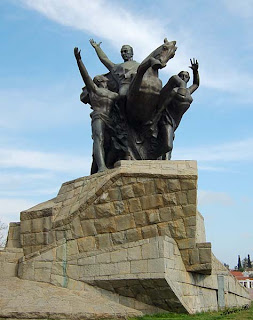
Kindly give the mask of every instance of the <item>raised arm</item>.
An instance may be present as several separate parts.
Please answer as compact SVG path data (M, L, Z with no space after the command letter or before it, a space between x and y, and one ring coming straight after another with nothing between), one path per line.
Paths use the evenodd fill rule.
M190 67L193 71L193 84L188 88L191 94L196 90L198 89L200 81L199 78L198 65L198 61L193 58L193 60L190 59L191 65Z
M113 68L115 64L109 60L109 59L103 51L100 46L101 42L97 43L92 39L90 39L90 44L92 45L96 52L98 57L100 60L110 72L112 68Z
M80 52L81 52L81 50L79 51L77 47L74 48L74 53L77 63L80 73L85 84L87 88L88 92L95 91L96 89L95 85L93 81L89 75L87 70L82 61Z

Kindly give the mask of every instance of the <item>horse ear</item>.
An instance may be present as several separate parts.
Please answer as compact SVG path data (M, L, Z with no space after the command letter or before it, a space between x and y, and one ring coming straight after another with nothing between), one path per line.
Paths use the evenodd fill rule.
M168 41L166 37L164 40L164 43L168 43Z

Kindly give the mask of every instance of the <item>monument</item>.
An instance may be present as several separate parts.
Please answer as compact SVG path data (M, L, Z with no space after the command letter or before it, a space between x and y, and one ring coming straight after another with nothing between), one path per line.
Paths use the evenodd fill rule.
M0 255L2 289L0 296L10 296L15 288L16 298L0 300L0 317L23 318L45 318L52 317L56 319L97 318L120 318L167 311L193 313L242 306L250 303L249 294L214 256L211 251L211 243L206 242L204 221L197 208L197 161L170 161L175 132L184 114L192 103L192 94L199 86L198 62L194 59L190 60L193 74L193 84L187 87L190 76L186 70L170 77L164 88L157 72L176 54L176 42L167 40L140 63L133 60L133 48L128 45L122 45L121 54L124 62L119 64L112 63L93 38L90 42L100 60L109 69L107 74L97 76L92 80L82 60L80 50L75 47L74 54L85 86L80 97L82 102L90 104L92 111L93 162L91 168L91 175L63 183L56 197L22 212L19 223L10 223L7 245ZM28 297L26 292L37 292Z

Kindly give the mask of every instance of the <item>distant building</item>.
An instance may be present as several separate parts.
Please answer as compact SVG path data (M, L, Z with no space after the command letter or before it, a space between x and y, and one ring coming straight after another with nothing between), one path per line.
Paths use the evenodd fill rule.
M240 283L245 287L249 289L253 289L253 277L249 277L249 272L245 272L230 270L230 272L239 282Z

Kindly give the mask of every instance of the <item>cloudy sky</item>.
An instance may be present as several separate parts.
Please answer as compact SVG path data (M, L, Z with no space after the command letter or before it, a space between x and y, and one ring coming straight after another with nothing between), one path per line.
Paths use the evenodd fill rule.
M122 43L134 46L135 60L141 61L166 38L177 41L178 48L176 55L160 73L164 85L171 75L189 69L189 58L198 58L201 86L193 95L194 101L184 117L176 134L173 155L174 160L197 160L199 170L198 191L199 209L205 218L207 241L211 241L215 255L222 261L235 267L238 253L242 258L249 254L253 257L253 235L252 226L253 204L252 200L253 162L253 131L252 127L253 109L251 94L253 90L253 44L252 40L253 14L253 0L244 0L240 3L236 0L205 0L183 1L161 0L124 1L113 0L0 0L1 63L0 74L1 115L0 120L0 219L4 222L19 221L19 212L36 204L54 197L63 182L89 174L92 144L90 127L89 108L78 100L83 84L73 54L73 47L78 46L82 51L82 56L91 76L106 72L89 43L90 38L101 41L103 49L114 63L122 62L119 52Z

